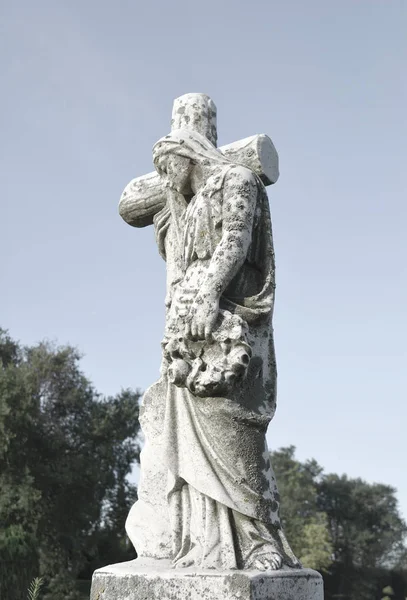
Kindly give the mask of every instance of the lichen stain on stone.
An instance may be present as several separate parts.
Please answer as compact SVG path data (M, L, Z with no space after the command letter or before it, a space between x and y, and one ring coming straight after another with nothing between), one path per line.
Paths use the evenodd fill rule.
M102 600L102 595L105 591L105 587L100 588L102 589L92 589L92 595L91 600Z

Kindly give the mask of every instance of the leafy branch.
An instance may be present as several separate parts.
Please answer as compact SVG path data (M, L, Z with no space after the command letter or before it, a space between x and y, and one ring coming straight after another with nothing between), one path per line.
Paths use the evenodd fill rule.
M28 600L39 600L39 595L41 588L43 584L43 578L39 577L35 577L32 581L29 587L28 592Z

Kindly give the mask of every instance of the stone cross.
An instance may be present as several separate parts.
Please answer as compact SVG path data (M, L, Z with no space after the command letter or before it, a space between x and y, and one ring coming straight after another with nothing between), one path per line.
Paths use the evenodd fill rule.
M152 224L154 215L163 208L166 200L165 191L159 176L155 171L134 179L127 185L122 194L119 205L119 212L122 218L130 225L136 227L144 227ZM246 166L259 175L266 187L276 182L279 176L278 161L278 154L270 138L264 134L249 137L219 148L220 152L233 161ZM172 113L171 130L182 128L196 130L210 140L216 148L217 142L217 112L215 104L206 94L198 93L189 93L175 99Z
M164 458L161 454L160 432L163 426L164 418L165 390L161 379L145 392L142 406L141 423L145 439L145 444L142 451L140 479L138 489L138 501L131 510L126 525L127 532L133 543L149 556L160 558L167 558L170 550L170 532L166 515L167 505L165 485L166 472L163 466ZM123 191L119 205L119 214L129 225L136 227L144 227L152 224L154 215L162 209L166 202L166 191L160 178L156 171L132 180ZM265 185L270 185L276 182L279 176L277 151L268 135L261 134L249 137L219 148L219 151L232 161L245 165L259 175ZM188 93L174 100L171 123L172 130L181 129L196 130L207 138L215 147L217 142L216 105L206 94ZM172 280L176 279L177 266L171 247L173 237L171 233L167 237L166 259L167 267L167 299ZM143 525L149 521L149 529ZM156 547L159 539L160 546Z
M130 226L143 227L154 223L158 248L167 263L167 308L161 376L144 394L139 420L146 440L140 456L139 495L126 520L126 531L137 552L137 559L95 571L90 598L112 600L147 598L154 600L213 600L269 598L305 600L323 600L322 576L302 567L290 548L279 517L280 498L270 459L265 432L276 406L276 367L272 321L274 301L275 269L271 218L265 186L278 181L278 155L269 137L258 134L217 149L216 106L206 94L185 94L174 101L171 125L172 131L154 146L153 155L157 171L132 180L123 191L119 206L120 215Z

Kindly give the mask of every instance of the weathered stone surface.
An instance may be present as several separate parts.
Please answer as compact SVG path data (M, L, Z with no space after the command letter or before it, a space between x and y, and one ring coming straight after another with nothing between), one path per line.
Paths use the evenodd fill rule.
M126 530L140 558L169 559L181 575L187 568L214 570L204 580L220 586L219 571L237 573L241 570L266 572L301 567L284 536L279 515L280 499L270 461L265 434L276 406L276 368L272 323L275 282L275 272L271 217L265 186L278 179L278 156L270 138L264 135L253 136L220 149L216 148L216 107L207 95L188 94L175 100L172 119L172 131L157 142L153 149L153 159L157 174L133 180L126 189L120 203L120 212L125 220L135 226L144 226L153 222L159 251L167 266L166 322L160 380L146 392L142 406L141 422L146 441L141 457L141 473L138 502L132 508L126 523Z
M119 215L130 225L136 227L144 227L152 224L154 215L158 213L164 206L166 202L166 191L158 174L154 171L145 175L135 178L125 187L119 202ZM247 167L259 176L266 187L276 182L279 176L279 170L278 155L273 143L267 135L262 134L252 136L224 146L219 148L219 152L232 161Z
M162 439L163 432L166 389L162 378L146 390L143 399L140 414L140 422L145 438L145 443L141 452L140 460L142 465L138 487L138 500L131 508L126 523L126 531L134 547L138 549L139 556L146 556L158 559L171 557L171 533L169 523L168 504L166 496L166 487L167 471L165 464L164 449Z
M158 561L143 559L137 560L105 567L95 572L92 583L91 600L323 600L323 583L320 574L310 569L292 570L281 570L277 572L241 571L224 571L185 569L171 569L169 561L163 560Z
M271 139L266 134L258 134L232 143L219 148L219 151L231 161L245 166L259 176L265 186L276 183L279 177L279 163L278 154Z
M208 95L200 93L187 93L175 99L173 105L171 124L171 130L184 129L188 129L197 131L206 138L216 147L217 145L217 110L215 104Z

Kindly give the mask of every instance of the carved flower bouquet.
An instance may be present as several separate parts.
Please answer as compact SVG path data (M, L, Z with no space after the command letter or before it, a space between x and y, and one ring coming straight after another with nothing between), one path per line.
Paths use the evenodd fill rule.
M185 387L193 394L199 397L210 397L228 394L246 375L252 352L247 339L248 327L246 322L240 317L226 310L220 309L210 340L201 340L185 336L185 318L170 320L162 343L169 381L179 387Z

